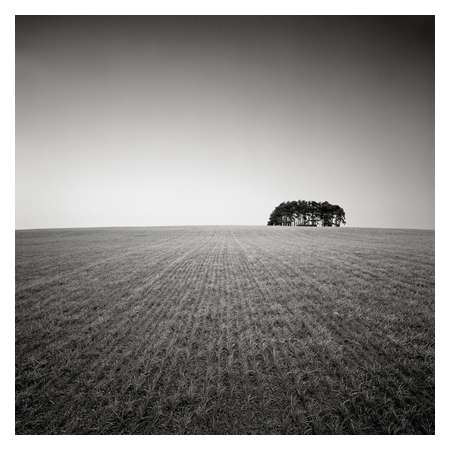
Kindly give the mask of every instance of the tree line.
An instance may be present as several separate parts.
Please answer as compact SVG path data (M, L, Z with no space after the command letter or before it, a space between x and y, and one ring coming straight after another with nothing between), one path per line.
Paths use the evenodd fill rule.
M343 208L338 205L333 205L326 201L320 202L299 200L297 201L291 201L283 202L274 209L270 215L267 225L274 226L333 226L339 226L346 223L345 218L345 212Z

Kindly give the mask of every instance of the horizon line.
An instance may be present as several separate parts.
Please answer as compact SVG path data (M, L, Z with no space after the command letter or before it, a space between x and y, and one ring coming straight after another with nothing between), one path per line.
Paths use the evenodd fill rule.
M201 224L191 225L186 224L182 225L124 225L92 226L64 227L66 226L56 227L44 227L22 228L15 228L15 232L20 231L34 231L57 230L93 229L103 229L126 228L176 228L199 227L253 227L288 228L304 228L300 226L291 226L293 227L283 226L257 224ZM343 229L347 228L356 229L375 229L398 230L408 230L431 231L435 231L435 227L431 228L403 227L376 226L372 227L368 226L357 226L346 225L339 227L325 227L321 226L315 227L307 227L310 228L315 228L320 229L324 228Z

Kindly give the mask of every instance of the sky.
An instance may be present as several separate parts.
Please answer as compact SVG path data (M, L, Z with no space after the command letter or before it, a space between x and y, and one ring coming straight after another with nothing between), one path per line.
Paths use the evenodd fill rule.
M190 225L265 225L272 209L282 201L304 199L334 203L344 207L349 227L434 228L434 17L326 16L221 17L93 16L16 16L16 229L71 227Z

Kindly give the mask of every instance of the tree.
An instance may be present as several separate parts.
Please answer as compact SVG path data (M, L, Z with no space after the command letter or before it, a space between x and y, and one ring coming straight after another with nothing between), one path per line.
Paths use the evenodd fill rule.
M333 205L326 201L322 202L298 200L298 201L281 202L271 213L268 220L267 225L274 226L315 226L319 225L326 226L339 226L346 223L345 218L345 212L343 208L338 205Z

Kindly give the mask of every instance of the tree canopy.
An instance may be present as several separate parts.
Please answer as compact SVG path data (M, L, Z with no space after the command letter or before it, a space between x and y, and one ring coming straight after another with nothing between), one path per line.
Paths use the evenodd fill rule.
M343 208L338 205L333 205L326 201L322 202L298 200L299 201L289 201L281 203L271 212L267 225L292 226L316 226L320 225L325 226L339 226L346 223L345 218L345 212Z

